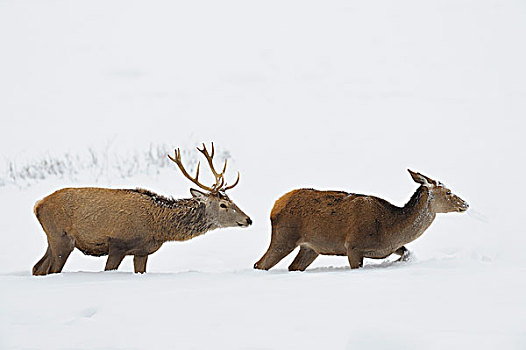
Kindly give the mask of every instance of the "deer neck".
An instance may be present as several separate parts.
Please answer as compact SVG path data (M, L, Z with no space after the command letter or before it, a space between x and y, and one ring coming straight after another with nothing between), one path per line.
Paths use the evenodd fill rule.
M176 199L171 207L160 208L158 213L159 217L157 220L160 226L159 230L156 233L156 239L161 242L178 240L177 241L187 240L205 233L218 227L215 221L210 218L206 213L206 206L204 202L196 198Z
M407 204L402 209L401 226L399 231L404 240L403 244L406 244L418 238L431 224L437 215L431 208L431 202L432 198L426 186L420 186L415 192Z

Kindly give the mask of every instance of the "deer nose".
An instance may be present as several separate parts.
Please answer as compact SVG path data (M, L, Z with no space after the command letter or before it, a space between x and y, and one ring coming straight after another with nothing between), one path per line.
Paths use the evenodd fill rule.
M252 224L252 220L249 218L247 218L246 221L248 225L251 225Z

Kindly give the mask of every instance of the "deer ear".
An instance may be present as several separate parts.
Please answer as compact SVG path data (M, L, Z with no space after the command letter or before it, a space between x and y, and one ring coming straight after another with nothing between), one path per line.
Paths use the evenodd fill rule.
M419 183L425 186L431 186L436 184L435 181L419 173L414 172L409 169L408 170L408 171L415 182Z
M191 188L190 191L191 195L195 198L199 198L203 199L207 198L207 195L204 193L198 190Z

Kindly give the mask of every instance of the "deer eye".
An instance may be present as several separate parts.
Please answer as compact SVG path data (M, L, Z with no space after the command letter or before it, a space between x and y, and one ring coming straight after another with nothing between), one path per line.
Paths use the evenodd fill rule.
M227 206L223 203L221 203L220 206L221 208L225 208L226 210Z
M446 194L446 195L450 196L448 195L451 195L451 191L447 191Z

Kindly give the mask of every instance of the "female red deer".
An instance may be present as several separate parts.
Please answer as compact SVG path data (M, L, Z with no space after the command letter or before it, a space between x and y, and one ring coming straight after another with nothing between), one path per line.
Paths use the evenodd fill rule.
M384 258L394 253L400 256L400 260L407 260L409 252L404 246L419 237L428 228L435 218L437 213L464 212L469 207L466 202L454 194L442 184L423 175L409 170L413 180L421 185L404 207L400 208L380 198L337 191L319 191L312 189L300 189L291 191L277 200L271 212L272 233L270 246L262 258L255 264L253 268L268 270L299 246L300 251L288 269L304 271L319 255L347 255L351 269L362 267L364 257L379 259Z
M184 176L206 192L191 189L192 199L170 199L143 189L68 188L59 190L36 203L34 211L47 236L48 246L46 253L33 268L33 275L43 275L60 272L72 250L76 247L85 254L97 256L108 255L105 270L116 270L126 255L133 255L135 272L145 273L146 269L147 257L159 249L165 241L182 241L190 239L213 229L227 227L247 227L252 223L251 219L231 201L225 192L238 184L240 175L232 186L227 186L224 179L227 162L225 161L222 173L217 173L213 165L214 147L212 142L212 151L210 155L203 143L203 149L198 149L205 157L215 178L215 184L207 187L198 181L200 163L198 163L195 177L191 177L186 171L182 163L180 150L176 148L174 157L167 156L178 165Z

